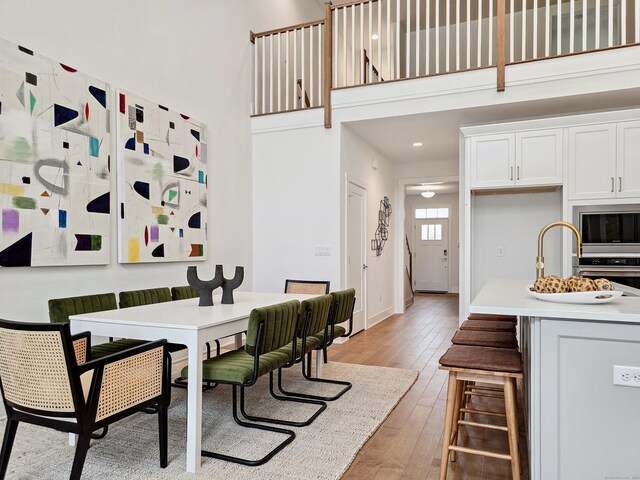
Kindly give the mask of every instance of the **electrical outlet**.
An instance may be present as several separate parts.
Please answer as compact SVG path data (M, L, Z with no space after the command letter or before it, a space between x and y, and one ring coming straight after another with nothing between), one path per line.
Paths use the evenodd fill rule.
M505 255L505 247L501 246L499 246L497 250L497 256L500 257L504 257Z
M617 385L633 387L640 387L640 367L622 366L614 365L613 368L614 385Z
M326 245L319 245L315 246L314 251L315 256L330 256L331 254L330 247Z

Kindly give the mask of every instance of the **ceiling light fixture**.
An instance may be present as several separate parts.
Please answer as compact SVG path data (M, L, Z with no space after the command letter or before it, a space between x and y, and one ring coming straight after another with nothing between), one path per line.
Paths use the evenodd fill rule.
M378 34L374 34L371 36L372 40L378 40L379 37Z
M435 196L435 192L431 191L425 191L420 194L425 198L431 198Z
M413 147L420 147L424 144L421 142L414 142L413 145Z

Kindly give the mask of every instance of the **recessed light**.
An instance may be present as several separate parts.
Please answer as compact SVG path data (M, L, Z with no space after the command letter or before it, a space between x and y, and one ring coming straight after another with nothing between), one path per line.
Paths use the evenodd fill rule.
M414 142L413 145L413 147L420 147L424 144L421 142Z
M378 34L374 34L371 36L372 40L378 40L379 37Z

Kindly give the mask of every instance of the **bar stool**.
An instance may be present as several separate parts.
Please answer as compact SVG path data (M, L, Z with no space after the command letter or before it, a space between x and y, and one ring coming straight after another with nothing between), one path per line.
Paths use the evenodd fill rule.
M440 480L446 480L449 456L453 462L457 452L469 453L507 460L511 462L513 480L520 480L520 465L518 449L518 434L516 410L516 379L523 378L521 355L516 349L454 345L440 359L440 369L447 370L449 374L440 476ZM463 408L464 382L479 382L502 386L504 395L506 426L480 423L460 419L461 412L489 416L502 416L501 413ZM460 425L486 428L507 432L509 445L509 454L461 446L458 444L458 430Z
M499 332L476 330L457 330L451 340L452 344L457 345L477 346L482 347L507 348L518 349L518 344L515 336L512 332L504 331L497 331Z
M460 326L460 330L492 331L493 332L499 331L500 332L510 332L515 334L516 329L516 325L509 321L478 320L467 320Z
M508 321L513 323L517 323L517 316L496 314L492 314L472 313L466 318L469 320L480 320L503 321Z

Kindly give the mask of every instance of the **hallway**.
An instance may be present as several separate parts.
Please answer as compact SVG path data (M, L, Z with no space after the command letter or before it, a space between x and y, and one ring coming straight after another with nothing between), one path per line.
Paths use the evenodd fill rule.
M417 294L414 303L404 315L397 315L355 336L345 344L331 346L329 358L333 361L385 366L420 370L420 375L413 387L358 454L343 480L438 479L441 453L441 439L445 412L447 373L438 369L438 360L451 344L450 340L458 326L458 296L454 294L441 295ZM510 462L491 458L460 454L456 463L450 463L448 479L483 480L511 479ZM465 445L486 447L503 452L508 451L507 436L487 429L469 428L460 430ZM528 479L524 441L521 437L521 450L523 479ZM520 432L525 432L521 425Z

